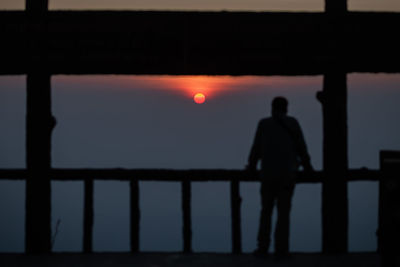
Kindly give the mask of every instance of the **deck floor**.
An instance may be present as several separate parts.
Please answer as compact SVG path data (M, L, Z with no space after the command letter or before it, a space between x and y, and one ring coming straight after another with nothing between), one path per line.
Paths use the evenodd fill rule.
M165 266L190 267L222 267L226 266L235 267L244 266L248 267L269 266L281 266L279 267L289 266L326 267L337 266L342 267L353 266L362 267L376 267L380 266L380 259L378 254L374 253L355 253L339 255L331 255L294 253L290 260L277 261L271 258L257 258L250 254L243 254L239 255L212 253L197 253L191 254L169 253L141 253L137 254L121 253L97 253L91 254L69 253L57 253L45 255L5 254L0 254L0 266L5 267L25 267L37 266L44 267L51 266L58 267L62 266L87 267L107 267L105 266L122 267L132 266L139 267L161 267Z

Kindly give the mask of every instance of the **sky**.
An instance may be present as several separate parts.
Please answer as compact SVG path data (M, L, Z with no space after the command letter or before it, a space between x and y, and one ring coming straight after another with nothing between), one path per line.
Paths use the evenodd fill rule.
M196 0L134 0L136 1L128 0L49 0L49 8L52 10L58 10L101 9L127 10L125 9L158 10L231 10L241 11L245 10L250 11L304 11L321 12L324 8L324 1L322 0L228 0L204 0L200 1ZM360 11L391 11L400 12L400 2L397 0L349 0L348 3L349 10ZM2 0L0 3L0 9L23 9L25 0Z
M322 76L304 77L234 77L118 76L52 76L53 112L58 122L53 134L52 167L75 168L83 167L165 168L179 169L198 168L217 168L240 169L244 167L258 120L269 114L269 103L275 95L284 95L290 100L289 114L295 116L301 123L315 169L322 169L322 127L321 106L315 99L315 93L322 88ZM396 122L400 115L400 75L376 74L350 74L348 80L349 164L351 168L367 167L374 169L379 167L379 151L383 149L400 149L400 126ZM324 8L323 0L202 0L49 0L49 10L165 10L294 11L321 12ZM140 182L141 226L140 249L144 251L178 251L182 249L180 198L180 183ZM214 183L192 183L192 193L193 251L230 252L230 220L229 183ZM97 181L95 187L94 251L127 251L129 247L129 188L127 182ZM25 168L25 76L0 76L0 120L3 126L0 132L0 168ZM58 230L54 245L54 251L80 251L82 247L82 213L83 187L81 182L52 182L52 214L53 236L58 222ZM375 182L349 182L349 247L351 251L375 251L376 245L378 190ZM291 251L316 252L321 250L321 185L297 185L293 201L290 247ZM0 181L0 214L8 214L0 217L0 252L22 252L24 248L24 182ZM241 183L243 246L245 253L255 249L260 205L259 183ZM349 0L348 5L351 11L400 11L400 0ZM0 0L0 10L23 10L25 5L25 0ZM192 100L196 92L205 94L205 103L199 105Z
M322 88L322 76L289 77L167 76L60 76L52 76L52 110L58 122L53 134L52 151L53 167L66 168L90 167L95 168L169 168L173 169L212 168L242 169L245 165L258 120L269 115L269 103L275 95L283 95L289 99L289 114L295 116L302 126L313 164L317 170L321 169L322 147L322 126L321 107L315 98L315 93ZM379 165L379 150L384 149L400 149L400 126L395 122L400 115L400 74L349 74L348 79L349 168L367 167L375 170ZM140 249L144 251L178 251L182 248L180 189L180 183L140 182L141 228ZM195 251L230 252L230 220L229 183L192 183L193 247ZM97 181L95 185L94 251L127 251L129 247L129 187L127 182ZM25 151L25 76L0 76L0 120L3 125L0 135L0 168L24 168ZM81 182L52 182L52 214L53 234L59 219L60 223L54 246L55 251L81 251L83 186ZM291 242L291 251L315 252L321 250L321 185L302 184L297 186L293 200ZM349 182L350 231L349 246L351 251L375 251L376 245L378 191L376 182ZM0 251L23 251L24 207L24 182L0 181L0 213L9 215L0 217ZM260 204L259 183L241 183L243 243L244 251L249 252L255 248ZM204 93L206 99L203 104L195 104L193 94Z

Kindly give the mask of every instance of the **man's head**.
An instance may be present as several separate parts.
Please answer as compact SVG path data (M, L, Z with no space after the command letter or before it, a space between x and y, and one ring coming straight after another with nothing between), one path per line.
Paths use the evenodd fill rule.
M285 114L283 115L287 114L288 106L288 102L286 98L279 96L280 97L275 97L272 102L272 115Z

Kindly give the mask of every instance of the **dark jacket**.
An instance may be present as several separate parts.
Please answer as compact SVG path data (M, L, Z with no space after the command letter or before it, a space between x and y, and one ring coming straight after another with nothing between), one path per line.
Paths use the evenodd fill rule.
M295 183L295 174L300 164L306 166L310 166L310 159L302 131L298 122L295 118L280 114L282 115L267 118L260 120L248 160L248 167L255 170L258 160L261 160L261 176L263 180L267 180L282 179L289 183Z

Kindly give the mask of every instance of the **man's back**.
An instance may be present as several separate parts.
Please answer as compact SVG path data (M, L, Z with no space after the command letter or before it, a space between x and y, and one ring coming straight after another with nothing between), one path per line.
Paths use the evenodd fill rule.
M262 174L263 179L281 179L284 177L291 180L300 163L300 158L308 157L306 150L304 139L300 126L296 119L292 117L284 115L285 116L278 116L270 117L260 120L257 129L256 135L250 156L249 162L254 162L261 158Z

